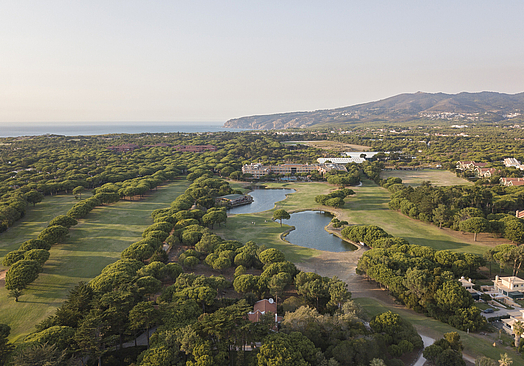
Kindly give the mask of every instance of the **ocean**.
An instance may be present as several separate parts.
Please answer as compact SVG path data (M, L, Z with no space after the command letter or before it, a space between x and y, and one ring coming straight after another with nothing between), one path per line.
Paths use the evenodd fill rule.
M6 125L0 124L0 137L34 136L50 134L70 136L102 135L106 134L125 133L131 134L144 133L171 133L182 132L186 133L205 132L214 132L227 131L234 132L243 131L243 129L223 128L223 123L209 122L187 123L156 123L152 122L136 123L105 124L95 123L91 124L87 123L68 124L24 124L23 123Z

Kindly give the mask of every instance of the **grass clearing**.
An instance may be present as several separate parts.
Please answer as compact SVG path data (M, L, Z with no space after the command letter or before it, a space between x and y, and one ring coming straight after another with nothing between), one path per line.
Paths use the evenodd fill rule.
M69 209L78 202L73 195L60 195L56 196L46 196L43 201L35 206L29 206L25 216L5 232L0 235L0 263L5 255L9 252L18 249L21 243L30 239L35 239L42 230L47 227L48 223L57 215L66 214ZM0 264L0 270L7 269Z
M135 241L140 240L143 230L153 222L150 214L155 209L168 207L173 200L187 189L189 182L185 181L176 181L154 191L141 201L122 201L109 206L96 207L84 220L70 230L70 236L65 243L54 246L51 250L51 255L38 279L27 287L18 303L7 297L7 291L4 287L0 289L0 323L5 323L11 326L11 340L18 340L33 330L35 325L53 313L56 308L64 301L70 289L80 281L88 281L98 275L105 266L119 259L122 251ZM14 230L21 230L25 226L21 225Z
M429 246L437 250L449 249L453 251L483 254L491 244L486 245L482 242L473 243L472 236L457 234L451 236L450 230L439 229L437 226L412 219L388 208L388 204L390 195L387 190L368 180L364 180L362 187L351 187L357 194L347 198L344 209L340 211L343 218L351 224L371 224L379 226L392 235L405 238L412 244ZM459 238L456 236L462 236L465 238Z
M399 307L394 309L389 308L377 300L372 298L358 298L354 301L361 305L365 312L371 317L386 311L390 310L398 314L403 318L411 323L416 328L418 332L433 338L436 340L442 337L444 333L453 332L455 331L459 333L462 342L465 347L465 353L473 357L486 356L498 361L500 354L507 353L514 361L513 366L524 366L524 361L521 355L515 352L513 348L504 346L497 342L498 334L490 333L486 336L460 331L446 324L407 309L403 309Z
M409 171L405 170L392 170L382 171L381 176L382 179L386 179L390 177L397 177L402 179L403 183L415 187L420 186L423 181L430 181L432 185L437 186L467 185L473 185L473 183L465 179L458 177L450 171L444 170L423 169L421 170L413 170Z

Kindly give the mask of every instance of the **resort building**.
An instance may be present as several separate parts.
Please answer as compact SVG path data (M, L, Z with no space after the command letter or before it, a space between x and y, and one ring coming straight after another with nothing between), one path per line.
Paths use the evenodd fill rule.
M503 162L506 167L514 167L521 170L524 170L524 166L520 164L522 163L521 162L514 158L505 158Z
M495 175L500 173L500 170L493 168L486 168L487 163L477 163L473 161L458 161L456 167L457 170L468 171L474 172L475 176L479 178L490 178Z
M360 164L367 160L365 158L357 157L348 157L342 158L334 157L332 158L318 158L317 161L321 164L325 164L323 163L329 162L337 164L342 164L355 163Z
M474 284L472 283L470 279L467 279L463 276L458 280L465 289L469 291L473 290L473 288Z
M311 165L307 164L283 164L281 165L274 165L270 166L271 173L276 174L282 175L289 174L293 175L303 173L310 173L318 170L318 165L314 164Z
M247 164L242 167L242 174L251 174L255 180L269 174L288 175L294 175L303 173L308 174L315 172L323 174L332 170L347 171L344 165L336 164L287 164L266 166L259 163L252 164Z
M494 168L476 168L475 171L477 176L479 177L486 178L490 178L500 172L500 171Z
M258 179L262 177L263 176L270 174L271 172L270 166L265 166L259 163L255 164L243 165L242 169L242 173L245 174L250 174L254 177L252 178Z

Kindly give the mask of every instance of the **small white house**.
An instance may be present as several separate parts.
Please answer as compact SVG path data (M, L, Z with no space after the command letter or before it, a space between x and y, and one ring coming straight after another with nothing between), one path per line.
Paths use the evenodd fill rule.
M469 291L474 289L473 288L474 284L472 283L470 279L467 279L463 276L458 280L465 289Z

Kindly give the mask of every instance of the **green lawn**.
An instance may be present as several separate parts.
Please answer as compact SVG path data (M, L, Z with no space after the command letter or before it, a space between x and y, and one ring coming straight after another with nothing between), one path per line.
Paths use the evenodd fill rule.
M404 238L413 244L429 246L438 250L447 249L455 251L482 254L487 250L487 246L470 244L462 241L448 234L434 225L424 223L418 220L414 220L388 208L388 204L390 195L387 190L368 180L364 180L362 187L354 188L356 195L347 197L343 212L350 224L371 224L376 225L382 228L392 235Z
M104 267L120 258L120 253L132 243L141 239L141 235L144 229L152 223L151 212L156 209L168 207L173 200L187 189L189 182L185 181L177 181L152 192L149 196L140 201L121 201L113 205L95 208L84 220L70 230L70 237L65 243L54 246L51 251L51 256L39 278L26 289L18 304L7 298L7 292L5 288L0 288L0 323L6 323L12 327L11 338L15 340L32 331L35 325L54 312L55 308L61 304L67 295L69 290L80 281L88 281L100 273ZM22 224L12 230L14 231L24 229Z
M289 229L290 227L284 224L281 228L280 224L271 220L274 210L282 208L289 212L307 210L322 210L326 208L319 205L314 200L315 196L326 193L335 188L325 183L265 183L266 188L289 188L296 189L295 193L291 194L284 200L277 203L275 209L270 210L255 214L245 214L237 215L228 218L226 226L219 227L215 227L215 233L229 240L238 240L244 243L250 240L254 241L260 245L264 244L268 246L277 248L285 253L288 260L295 262L301 262L309 258L318 254L317 250L297 246L280 240L280 234Z
M430 181L432 185L437 186L464 185L472 185L473 183L465 179L457 177L454 173L446 170L423 169L421 170L416 170L410 171L398 170L382 171L381 178L386 179L390 177L396 177L401 178L404 184L407 184L415 187L420 185L424 181Z
M414 325L418 332L435 339L441 338L444 333L452 332L456 331L460 334L461 340L465 347L464 353L476 358L483 355L493 359L498 360L501 353L507 353L514 361L513 366L524 366L524 361L521 355L517 354L512 348L503 346L497 342L495 348L493 344L498 334L491 334L492 338L484 337L476 334L460 331L446 324L410 310L400 308L390 309L375 299L371 298L358 298L354 300L362 307L369 316L374 316L380 313L390 310L398 314L404 319Z
M44 229L53 218L60 214L64 214L77 202L73 195L60 195L56 196L46 196L43 201L35 206L29 206L25 217L20 220L12 227L0 235L0 262L8 252L18 249L21 243L27 240L36 238L40 232ZM6 269L0 264L0 271Z

